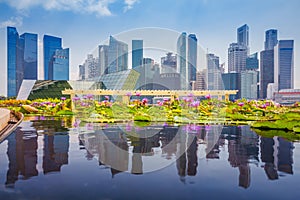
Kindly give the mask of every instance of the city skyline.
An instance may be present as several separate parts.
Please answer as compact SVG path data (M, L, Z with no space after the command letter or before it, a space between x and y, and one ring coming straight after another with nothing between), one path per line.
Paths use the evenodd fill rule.
M73 1L67 1L69 4L68 8L64 3L65 1L56 0L52 5L50 2L38 1L28 1L24 2L16 0L12 1L0 0L0 8L1 12L0 21L0 68L6 76L6 25L15 26L19 32L28 32L38 34L39 56L39 70L43 67L41 66L42 58L42 36L48 34L63 38L64 45L71 49L70 59L71 79L77 79L74 74L78 75L78 65L83 63L86 55L94 51L96 47L110 35L114 35L124 31L146 27L160 27L176 31L180 34L182 32L187 32L196 34L198 40L198 44L204 49L208 49L208 53L213 53L220 58L220 63L227 62L227 49L229 44L236 41L236 32L237 28L245 24L249 25L249 40L250 54L264 50L265 31L272 29L278 30L278 37L282 40L291 39L295 41L295 74L300 73L300 70L298 66L297 45L300 40L300 30L295 19L300 18L297 9L300 4L297 0L291 0L288 4L281 0L259 2L255 0L245 2L243 5L237 6L239 1L235 0L222 1L206 0L201 1L193 0L187 3L182 1L166 1L162 2L154 1L149 2L141 0L137 1L91 1L85 5L79 4ZM6 85L0 87L0 95L6 95ZM300 81L295 80L295 88L300 88ZM1 74L0 79L6 83L6 77ZM227 15L234 10L236 15ZM163 5L168 6L169 9L165 10ZM176 45L176 41L170 41ZM41 72L39 72L39 78L41 78ZM144 39L142 38L131 38L134 39ZM280 13L276 12L280 8ZM151 57L146 54L145 57ZM161 56L165 55L161 52Z

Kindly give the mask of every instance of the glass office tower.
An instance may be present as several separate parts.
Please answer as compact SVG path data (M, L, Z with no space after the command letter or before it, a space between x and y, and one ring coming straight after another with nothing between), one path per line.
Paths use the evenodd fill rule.
M57 49L54 54L54 55L51 60L49 66L49 80L69 80L69 48L65 48L67 49Z
M133 69L137 67L142 65L143 55L143 40L132 40L132 67Z
M57 37L46 35L44 35L43 40L44 59L44 80L50 80L49 76L49 64L51 61L54 54L57 49L62 49L62 39ZM50 69L51 72L53 70L51 69Z
M7 97L13 97L17 95L17 50L16 46L17 47L19 35L15 27L7 27Z
M19 35L15 27L7 27L7 97L13 97L17 96L18 92L23 80L26 79L37 80L37 56L38 58L37 51L37 34L25 33L20 36Z
M277 87L278 91L284 89L293 89L294 87L294 40L280 40L274 49L274 82Z

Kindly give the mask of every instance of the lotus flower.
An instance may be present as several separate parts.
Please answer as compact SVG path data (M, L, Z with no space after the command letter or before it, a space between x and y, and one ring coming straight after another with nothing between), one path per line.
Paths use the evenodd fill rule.
M63 101L66 100L66 97L61 97L62 102Z
M87 99L92 100L94 96L91 94L89 94L85 97L87 97Z
M207 99L211 99L211 95L209 94L204 97Z
M238 106L243 107L244 106L244 102L240 102L239 101Z
M148 99L147 98L143 98L142 101L143 104L147 104L148 103Z
M73 96L72 101L76 102L74 101L79 101L81 99L78 97L74 97Z
M87 130L93 130L94 128L92 123L87 123L86 126Z
M188 94L188 97L193 97L194 95L195 94L192 93Z

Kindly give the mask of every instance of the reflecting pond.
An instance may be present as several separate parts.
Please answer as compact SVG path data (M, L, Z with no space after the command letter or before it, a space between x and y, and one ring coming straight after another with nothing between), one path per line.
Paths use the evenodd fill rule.
M277 136L275 132L270 134L256 133L247 126L230 126L214 125L200 126L193 124L184 125L172 124L138 124L134 123L114 124L103 124L81 123L73 118L64 118L60 119L39 117L32 117L23 121L16 131L0 144L0 199L168 199L238 199L286 199L297 198L300 194L299 188L300 180L300 143L295 141Z

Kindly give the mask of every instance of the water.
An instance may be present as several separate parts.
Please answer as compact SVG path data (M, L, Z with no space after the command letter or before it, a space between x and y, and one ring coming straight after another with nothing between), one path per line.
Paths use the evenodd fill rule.
M253 199L294 199L300 196L299 186L300 182L300 143L275 136L270 138L259 136L247 126L234 127L189 125L185 126L161 124L152 124L144 127L133 124L81 124L82 127L70 128L75 119L56 119L32 118L23 122L16 131L0 144L0 199L118 199Z

